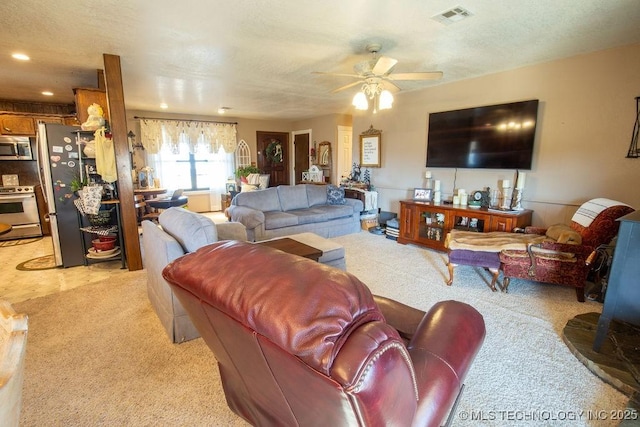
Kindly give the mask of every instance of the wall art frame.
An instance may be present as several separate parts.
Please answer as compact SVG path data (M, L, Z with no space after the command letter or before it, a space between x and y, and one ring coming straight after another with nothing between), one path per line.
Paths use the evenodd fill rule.
M381 167L381 135L382 131L374 129L372 124L368 130L360 134L360 163L361 167L377 168Z

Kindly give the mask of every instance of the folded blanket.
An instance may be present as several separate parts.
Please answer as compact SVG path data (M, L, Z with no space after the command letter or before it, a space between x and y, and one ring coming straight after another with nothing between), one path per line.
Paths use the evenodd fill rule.
M489 252L499 252L506 249L526 250L528 245L539 243L545 240L546 236L532 234L528 234L505 232L498 232L482 233L456 230L454 229L448 234L444 245L451 250L462 249Z
M591 223L601 212L610 207L620 205L629 206L624 203L604 198L597 198L584 203L577 211L572 218L573 221L585 227L589 227Z

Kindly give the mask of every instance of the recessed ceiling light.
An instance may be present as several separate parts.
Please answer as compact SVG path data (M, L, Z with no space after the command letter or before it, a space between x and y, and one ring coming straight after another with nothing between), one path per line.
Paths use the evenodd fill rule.
M15 59L23 61L27 61L31 59L30 58L28 55L20 53L15 53L11 55Z
M225 114L226 112L227 111L231 109L230 107L221 107L217 110L218 114Z
M53 92L49 91L44 91L40 93L43 95L48 96L52 96L54 95Z
M160 104L160 108L163 109L167 109L168 107L169 106L165 103L161 103L163 104Z

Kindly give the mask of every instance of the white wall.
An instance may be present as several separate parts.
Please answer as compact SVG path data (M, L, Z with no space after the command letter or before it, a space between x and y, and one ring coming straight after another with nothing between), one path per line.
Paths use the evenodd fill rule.
M373 170L372 181L379 193L379 205L382 210L399 211L399 201L409 197L413 188L423 186L426 156L428 113L531 99L540 99L540 104L532 170L528 171L523 206L534 210L533 225L549 225L559 222L568 222L577 206L591 198L605 197L624 202L640 210L640 159L625 159L629 147L636 111L635 97L640 96L640 44L630 46L598 52L452 83L439 85L413 92L397 94L393 109L376 113L353 114L354 160L359 157L359 134L371 126L382 131L382 168ZM433 177L442 181L443 198L450 197L455 187L473 191L486 187L497 188L500 179L515 179L515 170L488 170L432 168Z

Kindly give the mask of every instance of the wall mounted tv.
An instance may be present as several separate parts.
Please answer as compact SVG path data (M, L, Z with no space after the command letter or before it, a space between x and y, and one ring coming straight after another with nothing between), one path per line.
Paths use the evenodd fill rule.
M526 101L433 113L429 114L426 167L432 167L506 169L531 169L539 100Z

